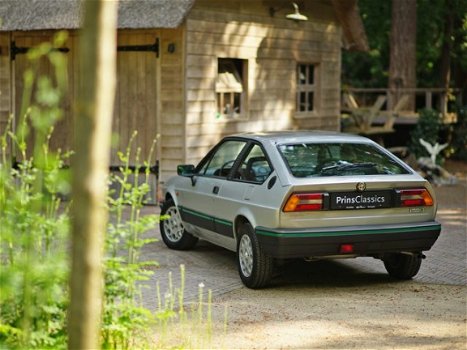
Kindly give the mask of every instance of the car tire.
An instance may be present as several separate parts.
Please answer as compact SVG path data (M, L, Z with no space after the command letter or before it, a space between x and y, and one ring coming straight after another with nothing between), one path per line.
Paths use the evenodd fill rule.
M239 227L237 241L237 262L240 278L246 287L254 289L258 289L267 285L273 273L273 258L265 254L262 249L250 223L244 223Z
M187 232L184 227L177 207L172 199L165 201L161 209L161 216L168 216L168 218L163 218L160 222L160 231L162 239L166 245L168 247L175 250L187 250L193 248L198 241L198 238Z
M387 257L383 259L384 265L389 275L394 278L404 280L408 280L415 276L418 272L420 268L422 259L421 255L411 255L403 254L397 253L399 254L392 254Z

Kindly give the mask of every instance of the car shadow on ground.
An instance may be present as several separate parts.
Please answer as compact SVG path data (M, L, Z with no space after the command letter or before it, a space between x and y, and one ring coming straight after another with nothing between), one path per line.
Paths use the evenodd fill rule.
M355 259L325 260L309 261L302 259L292 259L277 261L272 279L266 288L272 288L293 286L320 287L344 287L367 286L381 283L398 282L390 277L386 272L381 261L371 258L359 258ZM227 250L205 241L200 241L196 247L189 251L182 251L174 252L167 249L166 253L172 255L174 254L183 259L182 263L186 264L187 271L195 269L209 270L212 278L221 284L227 275L231 278L237 276L240 283L240 277L237 272L236 253ZM156 244L162 244L159 240ZM162 261L162 266L166 265Z
M375 284L386 283L395 281L385 273L364 271L358 266L353 266L347 262L336 260L307 261L299 259L286 261L284 265L276 268L276 273L269 286L274 288L279 287L293 286L296 287L302 286L311 287L347 287L366 286Z
M297 286L301 285L321 287L353 287L361 285L367 285L399 281L390 277L386 272L381 261L370 257L366 258L346 259L308 261L302 259L291 259L278 261L274 270L274 274L268 287L274 287ZM201 241L194 250L186 253L202 256L204 261L211 261L211 263L218 261L227 269L237 272L236 257L234 252L229 251L205 241Z
M355 286L361 284L368 284L385 283L393 281L397 281L389 276L385 271L382 262L376 259L370 258L358 258L356 259L343 259L327 260L307 261L303 259L292 259L277 261L274 271L273 277L269 286L306 285L312 285L325 287L340 286ZM236 253L227 250L205 241L200 241L194 249L183 253L197 256L204 262L212 268L216 265L221 265L235 273L237 272ZM372 267L367 266L372 264L376 265Z
M383 283L394 282L399 282L391 277L385 272L382 262L376 259L370 258L360 258L358 259L325 260L311 261L307 261L303 259L294 259L278 261L274 271L273 277L266 288L289 287L289 286L298 287L302 286L311 287L347 287L366 286ZM185 253L195 255L212 267L222 265L224 269L229 269L228 275L237 274L237 267L235 253L216 246L208 242L202 241L195 249Z

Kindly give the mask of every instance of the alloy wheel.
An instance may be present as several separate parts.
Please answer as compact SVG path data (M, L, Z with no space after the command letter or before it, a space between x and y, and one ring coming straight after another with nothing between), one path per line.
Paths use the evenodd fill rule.
M238 252L240 267L242 272L245 277L250 277L252 273L253 269L253 250L252 245L251 238L246 234L242 236L239 246L239 252Z
M165 214L171 217L163 220L164 230L166 236L170 241L175 243L179 241L183 237L184 229L179 213L176 207L170 207Z

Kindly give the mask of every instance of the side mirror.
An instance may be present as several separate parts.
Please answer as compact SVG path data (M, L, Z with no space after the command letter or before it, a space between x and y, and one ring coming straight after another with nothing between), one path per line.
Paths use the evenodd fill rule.
M191 164L187 164L189 165L178 165L177 168L177 174L180 176L189 177L191 180L192 186L195 186L196 182L195 173L195 166Z
M190 164L188 165L178 165L177 168L177 174L180 176L194 176L195 166Z

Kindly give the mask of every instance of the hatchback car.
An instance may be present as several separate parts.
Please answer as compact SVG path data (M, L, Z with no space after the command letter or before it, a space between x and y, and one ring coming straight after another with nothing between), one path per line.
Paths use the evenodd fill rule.
M275 132L229 136L220 141L197 165L180 165L177 170L178 174L166 183L161 214L170 216L160 223L161 237L169 248L181 250L193 248L199 238L236 252L239 274L246 287L257 288L265 286L271 278L275 260L294 258L319 259L350 258L369 256L382 260L390 276L400 279L410 279L419 271L424 251L429 250L438 238L442 226L434 220L437 208L433 190L429 183L407 165L375 142L361 136L326 132Z

